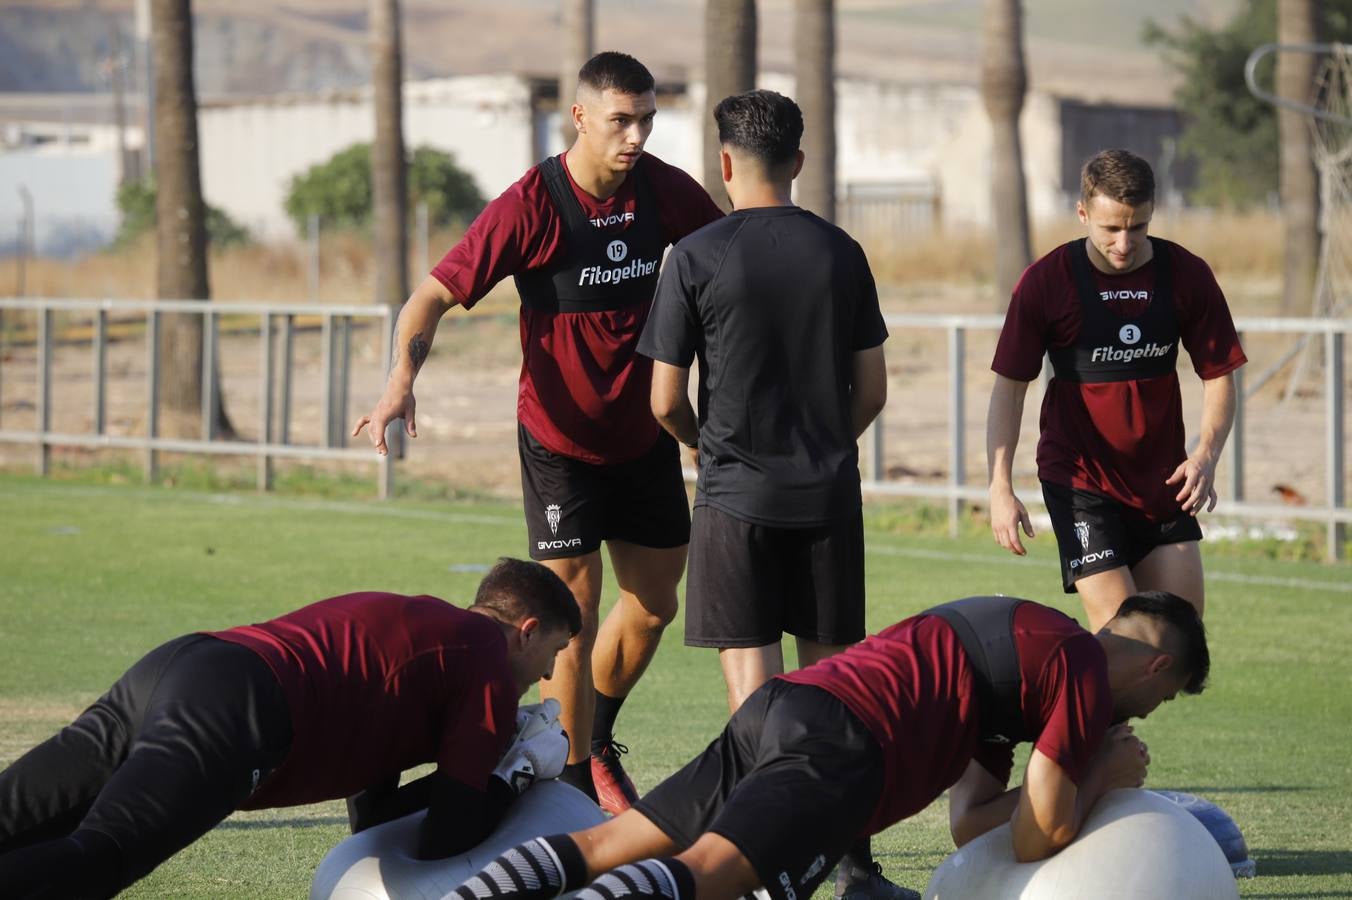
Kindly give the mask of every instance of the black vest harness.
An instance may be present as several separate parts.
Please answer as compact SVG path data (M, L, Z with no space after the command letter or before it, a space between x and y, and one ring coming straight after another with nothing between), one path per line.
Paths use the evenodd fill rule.
M1022 678L1017 647L1013 635L1014 611L1027 600L1004 596L976 596L953 601L927 610L923 615L935 615L944 619L955 631L975 671L981 740L994 743L1011 744L1033 739L1034 735L1028 734L1024 720L1021 697Z
M1158 377L1174 372L1177 364L1179 333L1173 297L1172 243L1151 237L1155 275L1153 295L1143 312L1135 318L1125 319L1111 312L1098 287L1083 238L1070 242L1067 247L1082 312L1080 329L1075 342L1065 347L1050 349L1048 353L1057 378L1076 383L1106 383Z
M622 233L607 235L590 223L570 184L561 159L552 155L538 166L563 227L563 249L548 266L517 273L514 278L523 306L546 312L593 312L619 309L638 303L652 302L665 243L657 209L643 166L636 167L628 176L635 179L636 202L634 223Z

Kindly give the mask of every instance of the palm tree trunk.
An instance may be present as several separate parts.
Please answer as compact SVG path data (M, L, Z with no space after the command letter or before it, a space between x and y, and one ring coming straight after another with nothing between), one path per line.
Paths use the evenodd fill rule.
M705 0L705 74L706 96L703 123L703 184L709 193L726 211L731 207L721 180L721 169L718 161L719 143L712 112L717 103L727 96L751 90L755 87L757 64L757 21L755 0Z
M801 146L805 156L804 166L798 179L798 204L829 221L836 220L835 53L834 0L796 0L795 19L796 90L805 121L804 134Z
M1020 0L984 0L981 92L992 130L991 169L991 216L994 236L995 284L1000 307L1005 307L1016 282L1032 259L1019 123L1027 82L1022 46L1022 14Z
M1310 119L1297 111L1279 107L1279 190L1284 228L1283 279L1281 310L1283 314L1312 314L1319 241L1318 223L1319 187L1312 155ZM1302 52L1282 52L1277 54L1276 73L1276 93L1282 98L1301 104L1310 103L1316 62L1313 54ZM1314 43L1316 39L1316 0L1278 0L1278 44Z
M572 120L571 109L575 99L578 72L584 63L593 55L594 37L594 0L562 0L562 52L559 88L560 133L564 147L571 147L577 136Z
M407 243L407 175L402 123L402 56L398 0L370 0L370 41L373 69L374 141L372 151L372 193L374 222L375 272L375 301L399 307L409 295Z
M156 159L157 298L210 300L204 202L201 187L196 98L193 68L193 20L190 0L152 0L152 36L154 61L154 120ZM161 362L159 390L166 412L163 431L172 436L192 436L201 420L202 392L203 317L190 314L168 314L163 317L159 346ZM219 434L233 433L218 391L213 399L214 427Z

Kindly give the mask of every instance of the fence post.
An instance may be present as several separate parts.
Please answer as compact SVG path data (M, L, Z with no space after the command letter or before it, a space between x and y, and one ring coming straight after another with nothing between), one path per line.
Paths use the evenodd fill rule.
M965 485L965 329L958 325L950 325L948 330L949 360L951 375L951 388L949 408L950 440L950 484L954 489L949 499L949 532L951 537L957 537L959 532L959 517L964 507L964 502L958 494L958 489Z
M108 312L106 306L102 306L96 311L94 320L93 349L94 430L96 434L103 435L106 430L106 368L107 346L107 328Z
M272 422L274 354L271 329L271 315L265 312L260 315L259 333L260 337L260 444L271 445L273 428ZM257 491L262 492L270 491L273 481L273 458L266 452L259 455L257 463Z
M885 480L886 475L885 452L885 428L884 417L885 411L880 410L869 428L869 466L870 480L876 484Z
M1325 393L1327 446L1327 505L1330 511L1330 518L1327 525L1327 558L1329 562L1339 561L1343 559L1346 525L1332 517L1343 509L1345 500L1344 479L1345 470L1344 447L1344 333L1330 330L1325 333L1326 383Z
M394 462L396 458L402 459L405 451L405 446L402 423L398 421L385 427L385 436L387 451L378 461L378 499L385 500L393 498L395 493L395 473ZM394 365L393 345L395 323L397 308L385 304L381 323L380 352L384 353L386 379Z
M278 444L285 446L290 444L291 402L292 371L294 360L294 316L290 313L282 315L281 334L281 366L278 403L279 401L278 425L276 436Z
M1232 432L1228 448L1230 495L1234 502L1242 502L1244 495L1245 396L1244 370L1242 366L1234 371L1234 382L1236 394L1236 401ZM1242 346L1244 336L1240 332L1238 336Z
M321 446L327 449L332 446L334 344L333 331L333 316L325 311L322 315L321 334L321 362L322 384L321 417Z
M158 349L159 319L159 312L153 308L147 311L146 333L147 347L147 413L146 420L148 441L153 442L158 436L159 361ZM144 465L144 476L148 483L154 482L158 474L158 453L154 447L150 445L147 449Z
M216 396L218 388L216 382L216 342L217 318L209 306L203 312L202 355L202 390L201 399L203 440L209 442L214 440L216 435Z
M310 299L311 303L318 304L320 300L320 220L318 214L311 213L307 218L307 246L308 254L307 277Z
M47 440L51 419L52 332L53 312L49 307L42 306L38 315L38 372L39 384L37 400L36 421L38 437L36 468L38 474L43 477L48 476L50 471L50 445Z

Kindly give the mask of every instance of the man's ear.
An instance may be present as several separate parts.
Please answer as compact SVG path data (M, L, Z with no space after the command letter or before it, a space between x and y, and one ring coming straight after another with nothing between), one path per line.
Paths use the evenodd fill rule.
M540 634L541 623L539 617L528 616L518 623L517 628L523 644L528 643Z
M720 149L719 154L722 181L726 183L730 182L732 178L732 158L726 149Z
M1088 224L1088 218L1087 211L1082 201L1077 200L1076 205L1076 211L1079 221L1084 224Z
M805 157L802 150L795 151L795 158L791 180L797 178L801 171L803 166Z
M585 134L585 129L584 124L585 108L581 103L574 103L571 108L571 118L576 130L580 134Z
M1148 674L1153 677L1171 669L1173 662L1172 654L1162 653L1151 659L1147 669Z

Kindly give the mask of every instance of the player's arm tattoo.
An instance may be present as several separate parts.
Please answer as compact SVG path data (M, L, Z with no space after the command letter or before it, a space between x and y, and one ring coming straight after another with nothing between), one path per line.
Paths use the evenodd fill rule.
M422 333L418 331L410 340L407 347L409 358L415 373L419 371L428 356L430 348L428 342L423 338Z

